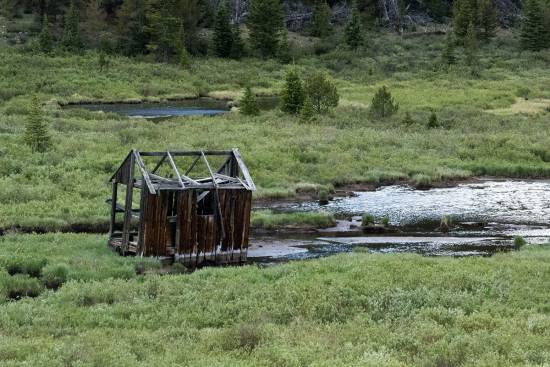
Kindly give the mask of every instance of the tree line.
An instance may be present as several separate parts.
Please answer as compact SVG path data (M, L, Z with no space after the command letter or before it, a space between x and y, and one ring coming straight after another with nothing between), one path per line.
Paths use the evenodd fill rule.
M22 12L34 13L41 26L39 38L39 50L50 53L55 47L78 53L86 48L95 48L107 53L119 53L131 56L150 54L158 61L188 63L188 54L200 56L212 51L218 56L237 59L246 55L265 57L276 57L285 62L291 61L287 31L285 26L282 0L250 0L249 10L245 21L248 32L247 40L243 39L240 24L235 21L235 1L220 0L216 6L208 0L0 0L3 15L15 17ZM447 62L453 63L453 47L465 47L473 60L477 43L489 42L495 35L499 24L499 16L493 0L454 0L452 10L453 34L446 42ZM544 0L525 0L521 25L521 44L524 49L536 51L550 47L550 4ZM371 19L376 18L376 1L362 0L350 0L351 11L342 33L346 45L353 50L368 45L368 37L371 33ZM310 0L313 13L307 33L315 37L332 39L336 31L331 21L332 10L328 0ZM435 6L436 1L428 1L426 5ZM400 0L400 9L405 2Z

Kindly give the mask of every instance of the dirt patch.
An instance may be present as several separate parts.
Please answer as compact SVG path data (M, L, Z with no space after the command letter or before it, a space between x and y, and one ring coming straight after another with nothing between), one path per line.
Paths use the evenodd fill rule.
M544 112L550 112L550 99L543 99L539 98L533 99L517 98L514 104L509 107L489 110L485 111L495 114L500 115L524 114L534 114Z

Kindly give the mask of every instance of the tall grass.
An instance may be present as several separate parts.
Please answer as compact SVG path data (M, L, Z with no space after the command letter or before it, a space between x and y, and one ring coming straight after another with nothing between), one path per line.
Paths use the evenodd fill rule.
M304 365L331 366L367 365L372 366L544 365L550 362L547 345L550 320L546 294L550 292L550 253L547 247L530 247L522 251L485 258L429 258L416 255L378 255L358 253L264 268L253 266L203 269L189 275L148 276L131 278L111 277L67 282L57 292L45 291L38 297L0 304L1 354L3 363L10 366L35 365L169 366L173 365L296 366ZM45 257L50 264L61 259L78 274L79 263L74 243L80 243L84 258L93 261L89 248L95 249L98 264L110 262L98 249L106 249L104 237L84 235L42 235L11 238L0 247L1 254L10 254L16 247L28 251L44 247L52 251L52 257ZM119 257L121 263L132 264L132 259Z

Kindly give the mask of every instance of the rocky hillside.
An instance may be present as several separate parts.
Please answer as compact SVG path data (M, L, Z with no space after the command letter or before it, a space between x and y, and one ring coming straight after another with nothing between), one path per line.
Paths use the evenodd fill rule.
M414 26L448 22L452 7L452 0L405 0L403 23L409 26ZM399 24L399 6L400 0L360 0L359 3L362 10L368 9L378 23L386 26L393 27ZM302 0L285 0L284 4L287 26L290 30L297 31L304 29L310 21L312 14L312 1ZM502 26L511 26L519 15L521 8L521 0L494 0L499 12ZM344 23L350 13L349 2L344 0L329 1L333 14L332 19L333 23ZM246 18L250 0L234 0L234 20L242 23Z

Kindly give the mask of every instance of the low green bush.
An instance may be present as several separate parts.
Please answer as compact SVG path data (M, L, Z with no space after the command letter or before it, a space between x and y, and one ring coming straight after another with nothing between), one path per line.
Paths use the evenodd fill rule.
M374 215L368 213L364 213L362 217L362 225L365 226L375 224L376 219Z
M5 298L12 300L18 300L24 297L36 297L40 295L43 291L43 287L39 280L35 278L31 278L28 274L17 274L12 276L4 277L0 280L5 284L0 288L3 288L5 293Z
M334 226L336 223L334 216L332 214L325 212L302 212L280 213L275 213L269 210L254 211L251 220L251 227L270 230L288 226L301 227L325 228Z
M43 258L33 258L31 254L29 257L12 257L8 255L3 259L0 259L0 265L3 266L10 275L22 274L26 274L32 277L38 278L42 275L42 270L47 263L47 260Z
M513 241L514 247L515 249L519 250L524 247L527 243L527 242L524 238L520 236L516 236Z
M55 265L49 265L44 268L42 272L42 276L41 278L42 282L46 288L51 289L58 289L61 285L67 281L69 271L67 266L63 264L57 264Z

